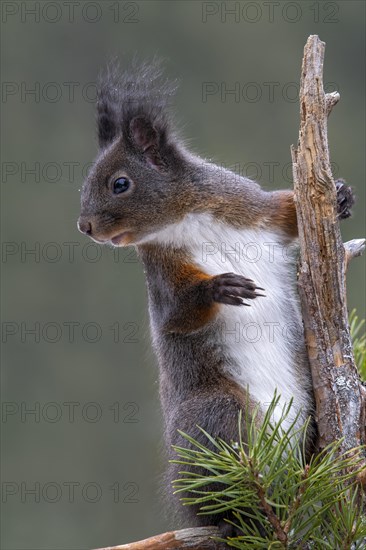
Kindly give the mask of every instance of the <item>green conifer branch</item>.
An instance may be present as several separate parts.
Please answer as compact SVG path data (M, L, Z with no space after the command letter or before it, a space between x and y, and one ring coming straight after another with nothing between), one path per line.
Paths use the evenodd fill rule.
M173 483L176 493L184 493L182 500L183 505L198 505L202 514L231 512L236 526L242 531L242 536L227 540L229 546L240 549L249 548L324 548L341 549L362 548L366 541L366 522L362 512L362 501L355 476L362 470L363 460L361 449L353 449L340 454L341 440L333 443L306 463L302 441L305 437L307 424L300 430L295 429L296 419L288 426L292 403L284 408L279 422L273 425L272 421L274 409L279 405L279 397L275 395L260 427L256 420L258 409L250 419L245 413L243 418L239 417L238 440L230 443L215 438L201 429L213 451L182 432L190 447L174 447L178 457L174 462L182 465L181 477ZM183 468L188 465L204 468L205 474L188 472ZM243 421L247 426L248 440L244 443L241 438ZM213 483L220 489L206 490Z

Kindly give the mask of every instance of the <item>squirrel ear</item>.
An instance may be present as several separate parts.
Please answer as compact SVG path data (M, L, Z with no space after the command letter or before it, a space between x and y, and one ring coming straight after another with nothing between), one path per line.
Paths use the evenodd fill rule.
M132 119L130 123L130 134L134 144L143 154L149 164L155 168L160 169L163 165L162 159L159 150L159 143L160 139L157 131L150 121L146 118L142 116L139 116Z

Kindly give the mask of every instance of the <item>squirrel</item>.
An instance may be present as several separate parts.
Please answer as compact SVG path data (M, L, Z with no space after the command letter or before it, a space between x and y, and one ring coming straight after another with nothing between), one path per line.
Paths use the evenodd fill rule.
M198 426L214 437L230 442L238 440L238 415L240 410L257 406L265 412L276 391L282 405L276 408L274 422L280 418L283 405L293 399L291 423L296 414L301 425L314 411L311 374L305 345L296 280L297 220L293 192L289 190L265 191L255 182L216 165L191 153L176 133L170 109L170 101L178 86L165 78L160 62L136 64L120 75L118 67L110 67L101 79L97 103L99 153L82 188L79 230L98 243L109 243L116 247L134 246L143 265L146 278L152 339L159 366L160 395L165 427L165 440L168 458L173 458L172 445L189 446L177 430L184 432L204 444L208 444ZM197 515L197 508L179 506L178 496L171 496L181 510L186 526L218 525L226 535L230 532L225 515ZM337 205L339 218L348 218L354 199L352 190L341 180L337 180ZM179 465L169 463L166 484L179 477Z

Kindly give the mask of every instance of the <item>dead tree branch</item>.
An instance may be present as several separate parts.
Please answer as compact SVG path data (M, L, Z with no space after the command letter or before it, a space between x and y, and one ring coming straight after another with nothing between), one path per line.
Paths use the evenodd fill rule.
M340 452L351 449L365 442L364 410L365 406L363 388L355 365L349 329L346 295L346 268L350 259L361 254L365 247L365 241L361 239L351 241L343 246L336 209L336 189L330 166L327 132L327 118L332 108L339 100L339 93L325 94L323 88L323 65L325 44L316 36L310 36L304 50L300 90L300 128L298 148L292 147L293 174L301 254L299 273L299 288L307 347L310 361L316 405L316 416L319 432L318 448L322 449L331 442L344 437Z
M202 527L200 528L191 528L174 531L155 536L144 540L128 544L100 549L98 550L171 550L175 549L204 550L222 550L227 546L214 540L210 537L219 537L218 529L214 527Z

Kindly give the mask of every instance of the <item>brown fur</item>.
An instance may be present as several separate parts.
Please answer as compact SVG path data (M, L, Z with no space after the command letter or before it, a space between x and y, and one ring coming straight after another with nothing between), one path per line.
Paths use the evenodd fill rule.
M274 193L273 194L273 207L271 215L269 219L269 226L281 228L289 237L294 238L298 237L298 231L296 209L294 199L294 193L291 191L279 191Z

